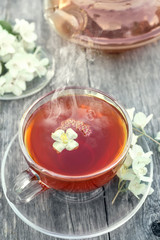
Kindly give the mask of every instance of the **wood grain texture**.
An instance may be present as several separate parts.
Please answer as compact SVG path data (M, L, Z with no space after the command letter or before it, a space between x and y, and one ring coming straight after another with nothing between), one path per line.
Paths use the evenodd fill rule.
M0 2L0 13L2 18L6 18L12 21L16 18L24 18L30 21L36 22L36 27L38 34L40 44L46 47L50 54L54 56L55 60L56 68L55 76L50 84L39 93L32 97L16 101L0 101L0 158L1 160L9 142L17 131L19 120L28 105L41 95L53 89L66 85L91 86L102 90L107 93L114 96L118 100L127 108L135 106L137 111L142 111L147 114L154 113L154 118L148 126L147 131L154 137L159 129L160 131L160 93L160 42L138 49L118 54L106 54L100 51L85 49L67 42L63 40L52 31L44 20L43 15L43 1L35 0L17 0L13 1L9 0L4 0ZM147 200L143 206L133 218L123 226L110 233L93 239L97 240L144 240L148 239L153 240L159 239L152 234L150 226L153 220L160 220L160 213L159 215L160 203L159 199L160 193L160 163L159 165L160 156L155 145L150 142L150 147L154 152L154 166L155 164L153 185L155 192ZM19 219L15 215L7 203L0 185L0 239L5 240L31 240L35 239L44 240L49 240L53 238L40 233L30 228ZM101 219L98 218L99 223L106 217L104 208L104 214ZM93 228L97 221L93 221L90 227ZM73 209L68 210L68 214L72 214ZM66 224L72 225L69 221ZM94 216L96 219L96 213L97 209ZM61 227L60 223L57 227Z

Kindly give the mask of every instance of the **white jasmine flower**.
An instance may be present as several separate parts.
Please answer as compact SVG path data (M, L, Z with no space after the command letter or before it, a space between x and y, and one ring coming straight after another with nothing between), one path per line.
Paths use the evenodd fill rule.
M41 77L45 75L46 75L47 71L47 68L46 68L49 63L49 60L47 58L43 58L45 59L40 60L38 65L36 71L39 77Z
M132 134L132 140L131 144L132 146L136 144L138 139L138 136L133 133Z
M138 196L145 193L147 188L147 186L144 182L152 182L152 178L148 176L146 176L148 171L146 166L151 162L151 155L154 154L150 151L145 153L142 148L142 147L137 144L137 140L142 135L135 135L133 132L131 147L128 154L126 159L120 169L118 170L117 175L122 181L130 181L128 186L128 190L130 190L138 199L139 197ZM127 111L132 122L133 126L142 130L142 132L144 128L149 122L153 116L153 114L151 114L147 117L144 113L140 112L134 115L135 109L136 108L130 108L132 109L127 109ZM154 138L158 141L160 141L160 132L158 132L156 138ZM149 195L153 193L153 188L151 188L149 194ZM160 150L160 145L158 148L159 152Z
M158 132L155 138L157 141L160 141L160 132Z
M36 45L35 42L27 42L23 40L22 42L23 46L26 51L31 52L35 49Z
M129 153L133 161L132 162L132 168L137 177L138 178L143 181L148 182L152 181L152 179L144 175L148 174L147 173L147 168L145 166L149 164L151 162L151 158L152 152L151 151L146 153L144 153L143 149L138 145L134 145L129 151Z
M134 179L130 181L128 188L139 200L139 197L138 196L145 193L147 186L146 184L142 183L141 183L140 179L136 178L134 178Z
M14 45L13 47L15 40L16 42L16 37L11 34L9 34L6 30L2 30L4 31L1 31L0 36L0 56L2 57L8 55L6 54L11 54L15 53Z
M9 92L13 92L14 94L19 96L20 93L22 93L22 91L26 90L26 83L23 82L25 82L33 80L37 75L37 70L41 76L46 74L47 70L45 66L49 63L48 59L45 58L41 60L38 59L36 55L24 52L20 52L13 55L12 59L9 60L5 65L8 70L8 72L5 76L5 78L7 77L9 82L9 78L11 82L11 85L8 85L8 84L4 86L4 91L8 93ZM14 90L13 88L14 85Z
M0 76L2 73L2 63L0 61Z
M0 89L6 82L5 76L1 76L0 79Z
M5 77L6 83L11 83L13 79L9 72L7 72L4 76L3 74L4 79Z
M17 53L13 56L11 60L7 62L5 66L9 71L13 78L17 77L17 76L20 71L24 71L30 73L34 73L36 70L36 66L38 65L39 61L33 54L29 54L24 52L25 53Z
M20 71L26 69L27 65L25 59L26 54L20 53L16 53L11 60L8 61L5 66L6 66L6 67L9 71L12 77L15 77L13 78L17 77L17 76L19 72Z
M16 83L6 83L5 85L4 83L2 90L3 88L4 93L8 93L12 92L14 95L19 96L21 95L24 88L25 87L19 84L21 83L14 84Z
M6 83L3 85L3 89L5 93L9 93L13 91L13 84L11 83Z
M142 156L144 152L141 146L137 144L135 145L131 148L130 147L129 153L132 159L134 159L138 156Z
M18 80L22 80L28 82L33 80L37 75L34 74L36 73L30 73L25 71L21 71L20 73L19 71L17 78Z
M31 81L38 76L40 77L46 75L47 71L47 67L50 61L46 58L42 59L42 51L40 47L36 47L37 51L32 52L36 48L35 41L38 38L34 31L35 31L35 27L34 23L29 23L24 20L20 20L16 19L16 23L14 27L14 31L20 34L18 38L11 34L10 34L0 26L0 61L1 59L0 66L0 75L2 74L2 66L1 61L5 64L6 69L8 70L6 74L2 78L0 77L0 95L3 95L5 93L12 93L18 96L22 94L22 92L26 90L26 82Z
M8 73L1 77L0 80L0 95L3 95L5 93L9 93L11 92L17 96L20 96L22 93L22 91L26 90L26 82L20 78L16 77L18 78L14 78L10 75L9 71Z
M146 176L141 176L140 179L141 181L146 182L152 182L154 180L150 177Z
M12 92L13 88L13 82L12 84L13 80L10 74L8 73L6 74L1 77L1 85L2 83L1 88L2 90L3 88L2 93L8 93Z
M4 89L0 87L0 95L3 96L5 92L4 93Z
M143 130L145 126L149 123L153 116L153 114L151 114L147 117L144 113L140 112L138 113L134 116L133 123L134 126Z
M65 134L65 131L60 129L55 131L55 132L51 134L52 139L56 141L55 143L54 141L53 148L56 150L60 153L61 152L65 149L69 151L71 151L78 147L80 145L73 139L75 139L79 136L78 135L73 129L69 128L69 130L68 128Z
M26 54L24 62L25 62L26 66L26 71L30 73L32 73L36 72L37 68L37 67L39 64L39 59L37 59L37 57L33 54L27 53L29 54Z
M16 53L26 53L26 52L23 45L23 41L15 41L14 46Z
M129 150L129 153L134 163L134 161L135 161L139 163L144 163L142 164L147 165L151 162L151 158L150 158L153 153L153 152L150 151L146 153L145 154L141 146L137 145L135 145L132 147L133 148ZM133 166L133 163L132 164Z
M18 96L22 95L22 89L16 85L14 84L12 87L12 91L14 95Z
M126 110L129 116L131 121L133 120L134 112L135 112L135 108L131 108Z
M34 31L35 31L35 25L34 23L30 23L23 19L22 20L16 19L16 21L15 19L16 23L14 27L14 31L20 34L23 40L28 43L32 43L32 42L36 41L37 37L37 36Z
M147 174L147 168L146 168L144 163L140 163L139 161L133 161L132 166L132 168L134 172L141 181L142 179L141 178L145 175Z
M7 54L1 57L1 61L5 63L9 61L12 57L13 54Z
M1 91L0 95L3 95L5 92L8 93L11 91L12 91L12 79L10 75L10 73L9 75L8 73L0 77L0 87Z
M18 87L19 88L23 91L27 90L26 89L26 82L24 80L20 79L16 79L14 82L14 86Z
M133 161L130 155L131 154L128 154L125 161L123 165L127 168L131 166Z
M117 176L122 180L133 180L136 176L132 169L130 168L131 169L126 168L123 164L119 170L118 169Z

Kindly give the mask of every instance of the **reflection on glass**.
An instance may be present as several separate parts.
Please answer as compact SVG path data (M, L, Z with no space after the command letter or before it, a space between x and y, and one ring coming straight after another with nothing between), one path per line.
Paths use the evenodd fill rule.
M143 44L159 36L160 16L160 1L156 0L92 0L45 0L45 15L46 17L58 33L63 37L80 44L86 46L104 49L122 49L135 47Z

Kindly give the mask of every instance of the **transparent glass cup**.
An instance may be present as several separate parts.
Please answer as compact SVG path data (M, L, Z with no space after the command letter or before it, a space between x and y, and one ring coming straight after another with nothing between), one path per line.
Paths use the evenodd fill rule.
M110 51L119 51L138 47L148 43L160 37L160 4L159 0L88 0L45 0L45 16L46 18L59 35L71 41L87 47L103 49Z
M127 113L123 107L116 101L111 97L100 91L92 89L86 88L73 87L69 88L61 89L53 91L42 97L32 104L29 108L25 113L22 118L19 129L19 142L23 155L28 165L30 167L19 175L17 177L14 183L14 190L16 201L23 203L28 202L41 192L46 190L50 188L54 189L68 193L82 193L87 191L92 192L98 189L104 185L113 178L125 159L131 144L132 129L132 125L129 117ZM105 168L94 173L83 176L74 176L62 175L52 171L50 171L39 165L32 159L27 150L26 146L24 142L24 134L26 125L32 114L41 106L52 99L52 100L59 97L68 96L66 95L73 96L79 95L86 96L92 96L101 99L114 106L119 112L125 120L126 125L127 129L127 138L125 146L122 152L114 162L110 164ZM88 187L86 191L86 186L90 186Z

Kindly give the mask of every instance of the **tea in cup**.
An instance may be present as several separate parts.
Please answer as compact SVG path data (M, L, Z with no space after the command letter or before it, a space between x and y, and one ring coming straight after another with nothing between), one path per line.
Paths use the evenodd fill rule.
M21 121L19 132L19 139L21 148L24 156L30 168L25 171L17 178L15 186L16 191L21 201L25 202L29 201L40 192L49 188L70 193L82 193L92 191L103 186L113 178L125 159L131 143L131 139L132 129L130 120L124 108L111 97L97 90L86 88L71 87L54 91L37 100L25 113Z

